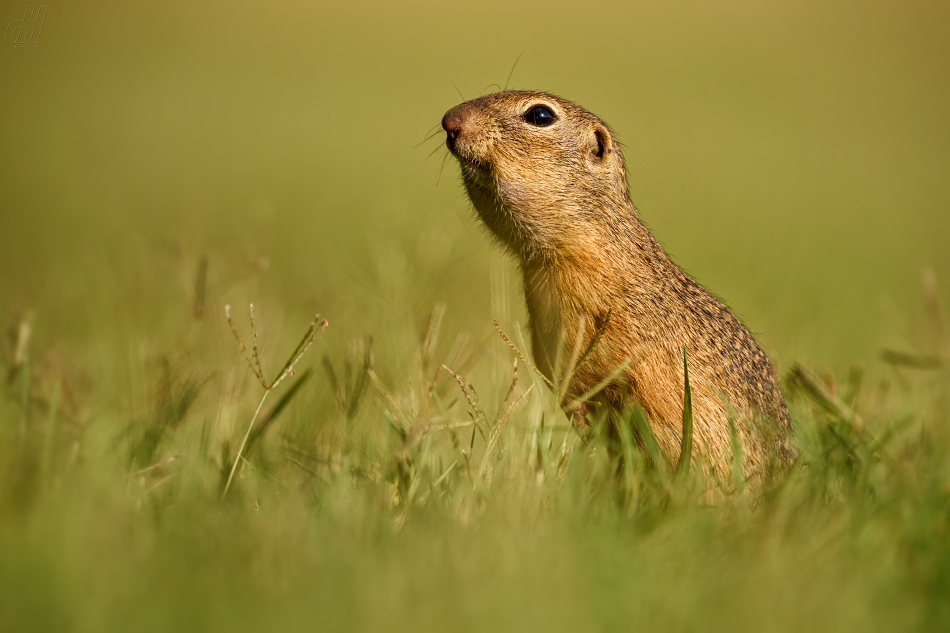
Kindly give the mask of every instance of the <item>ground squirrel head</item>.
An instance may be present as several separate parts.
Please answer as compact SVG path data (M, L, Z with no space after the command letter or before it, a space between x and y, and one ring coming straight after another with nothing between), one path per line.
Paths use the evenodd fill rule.
M526 256L552 250L583 235L590 237L592 228L602 226L629 206L624 160L617 141L604 122L580 106L547 93L528 91L502 91L465 102L449 110L442 119L447 147L459 159L464 184L479 215L496 236L512 250Z

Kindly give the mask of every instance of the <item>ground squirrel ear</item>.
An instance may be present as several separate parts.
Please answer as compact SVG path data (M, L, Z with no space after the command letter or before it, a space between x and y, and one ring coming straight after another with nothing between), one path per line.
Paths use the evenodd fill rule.
M602 161L606 155L610 152L610 138L609 133L602 125L596 125L594 129L594 133L596 145L593 149L593 154L598 161Z

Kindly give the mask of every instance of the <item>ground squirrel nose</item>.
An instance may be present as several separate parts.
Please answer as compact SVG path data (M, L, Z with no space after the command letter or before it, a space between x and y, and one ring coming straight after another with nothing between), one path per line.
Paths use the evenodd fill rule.
M443 118L441 123L447 134L446 142L450 149L454 146L455 141L462 131L465 121L463 114L458 108L453 108L446 113Z

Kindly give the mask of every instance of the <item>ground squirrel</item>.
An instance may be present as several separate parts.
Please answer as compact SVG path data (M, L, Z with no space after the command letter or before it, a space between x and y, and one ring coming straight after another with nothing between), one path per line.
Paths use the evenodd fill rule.
M635 401L644 409L665 459L674 465L680 455L684 396L683 353L688 357L694 424L694 453L702 464L724 474L731 450L731 419L743 446L743 471L752 478L768 463L789 462L791 424L785 401L766 355L732 312L675 264L641 221L629 195L624 159L615 136L601 119L573 103L540 91L502 91L468 101L449 110L442 119L448 149L459 159L464 186L480 219L521 264L535 363L549 377L557 373L555 363L570 357L576 338L588 346L606 321L606 326L591 356L578 368L567 389L576 397L595 386L624 362L630 363L596 399L610 411L621 411Z

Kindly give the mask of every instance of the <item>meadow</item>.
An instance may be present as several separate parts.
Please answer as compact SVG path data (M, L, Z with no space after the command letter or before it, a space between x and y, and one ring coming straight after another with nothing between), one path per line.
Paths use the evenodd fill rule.
M450 6L432 2L347 6L289 1L263 5L171 2L148 6L101 2L49 7L36 51L0 51L0 103L0 377L0 630L201 630L943 630L950 622L950 316L950 186L949 11L935 3L835 2L620 3ZM740 477L718 483L715 503L702 495L709 481L656 468L628 440L614 446L598 426L586 444L573 431L550 390L500 337L494 320L520 350L529 350L519 272L474 219L436 126L449 106L505 85L560 93L603 117L624 144L633 201L674 260L734 309L771 357L793 414L800 460L763 490L747 488ZM0 18L19 20L25 7L4 2Z

